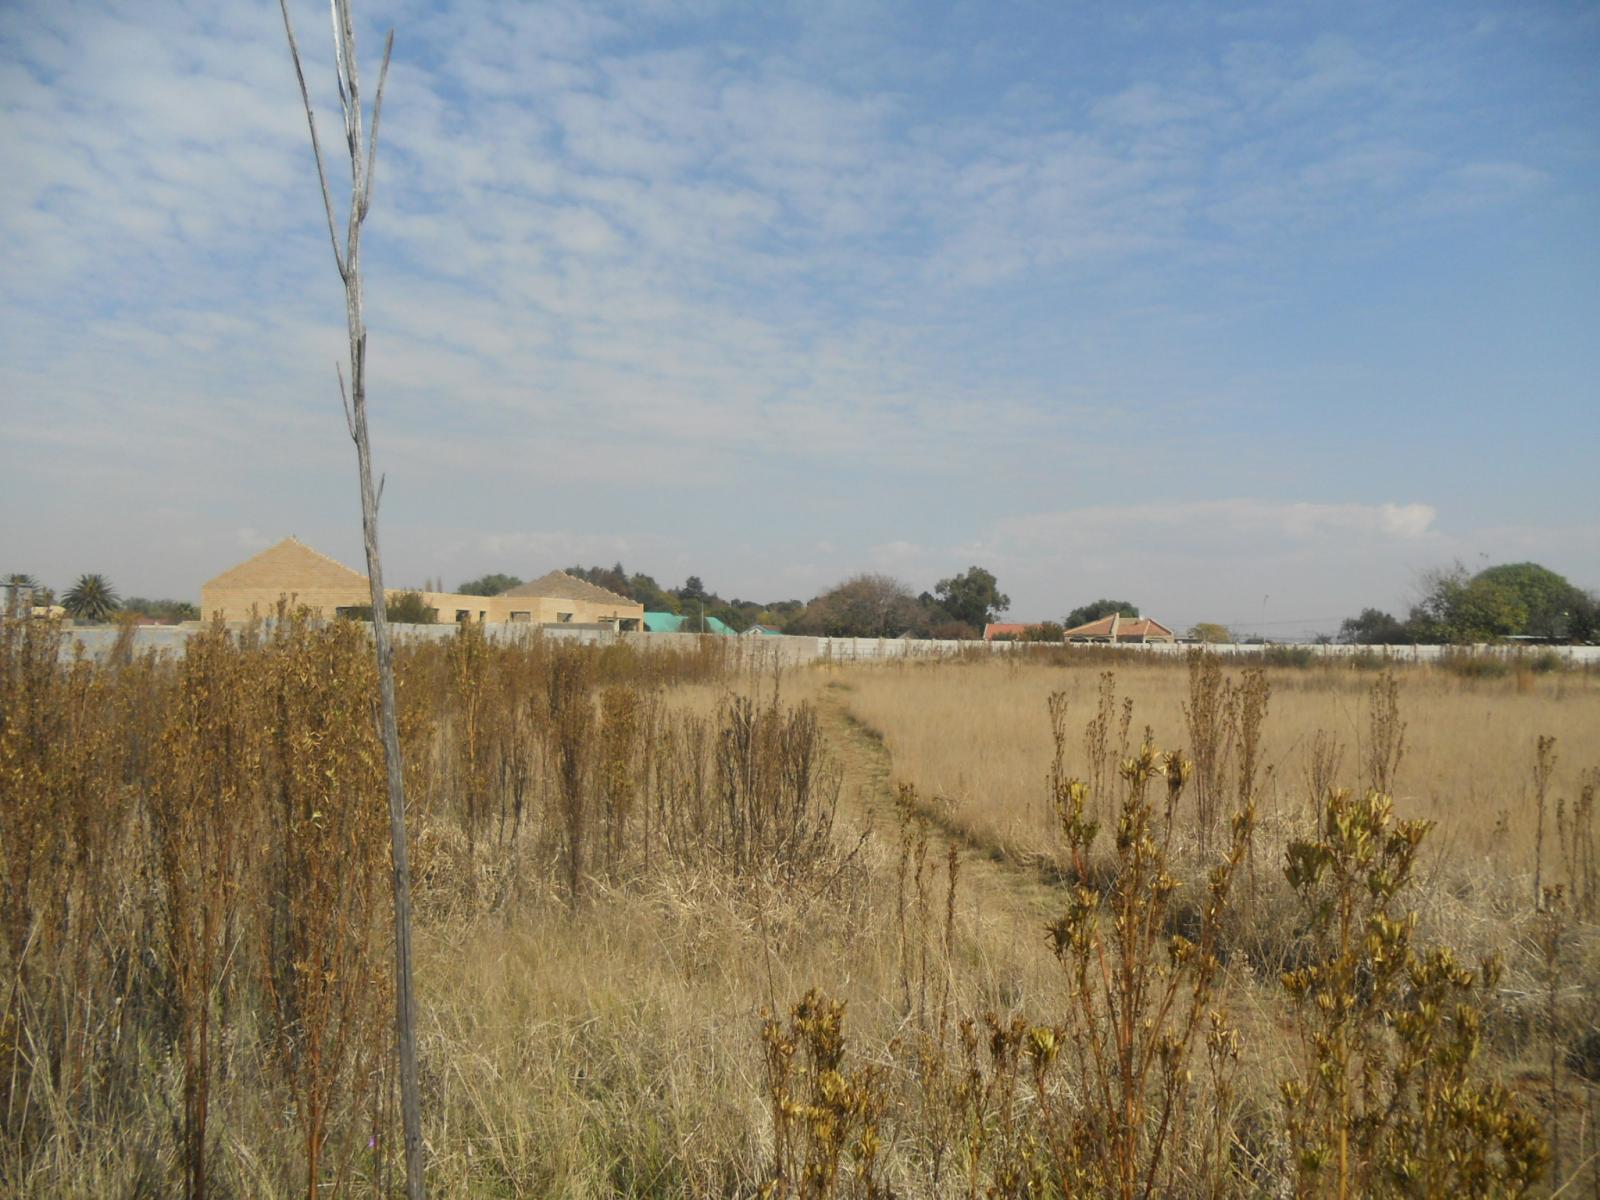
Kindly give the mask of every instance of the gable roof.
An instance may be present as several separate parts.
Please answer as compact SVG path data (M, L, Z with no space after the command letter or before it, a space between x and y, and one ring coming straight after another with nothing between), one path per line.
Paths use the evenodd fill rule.
M247 588L282 587L286 592L369 587L367 577L308 546L291 536L216 576L205 584L206 588Z
M1063 637L1068 639L1076 637L1123 637L1173 636L1173 631L1153 619L1146 617L1135 618L1114 614L1064 631Z
M559 570L554 570L535 580L507 590L498 594L505 597L517 597L563 599L634 606L636 602L609 590Z

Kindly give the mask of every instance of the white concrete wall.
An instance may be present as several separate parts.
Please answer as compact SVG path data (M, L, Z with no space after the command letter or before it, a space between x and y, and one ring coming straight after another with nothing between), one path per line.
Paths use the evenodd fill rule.
M516 622L485 622L481 627L493 641L541 636L586 644L607 644L620 640L641 648L685 649L705 637L726 647L729 655L748 662L755 658L793 663L821 660L842 662L937 658L965 654L1026 654L1037 645L1063 649L1062 643L1041 643L769 636L765 637L735 637L681 633L618 632ZM1399 662L1431 662L1451 654L1512 659L1552 654L1573 666L1600 666L1600 646L1533 646L1511 645L1446 646L1373 646L1319 645L1268 647L1248 645L1214 645L1206 648L1222 656L1248 658L1273 649L1286 649L1332 660L1365 656L1387 658ZM134 634L134 648L178 653L197 626L140 626ZM67 627L62 653L70 655L77 644L92 658L102 657L116 641L117 628L109 626ZM1196 646L1162 643L1070 643L1064 649L1140 655L1185 655ZM412 639L436 640L456 636L455 624L392 625L397 640Z

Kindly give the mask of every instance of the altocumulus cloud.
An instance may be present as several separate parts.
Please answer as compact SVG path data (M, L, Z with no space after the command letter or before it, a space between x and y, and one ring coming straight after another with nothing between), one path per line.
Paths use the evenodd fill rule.
M1397 588L1411 567L1456 550L1468 478L1390 487L1380 473L1403 462L1322 421L1330 384L1359 360L1397 446L1427 392L1329 333L1321 362L1263 317L1299 303L1328 323L1368 311L1373 287L1340 290L1341 272L1401 291L1431 264L1385 265L1420 233L1458 257L1492 242L1518 213L1542 228L1591 194L1585 76L1553 77L1546 50L1593 35L1557 17L1505 23L1489 37L1444 5L1394 27L1334 8L1313 15L1191 14L1153 38L1147 13L1026 6L607 4L361 3L369 61L388 21L399 29L368 250L376 447L389 477L387 540L397 577L550 567L527 559L625 554L666 578L683 565L728 592L782 595L876 565L937 579L983 553L1028 575L1002 586L1046 610L1090 577L1146 579L1212 552L1240 579L1308 560L1343 578L1341 596ZM0 297L0 503L31 518L12 540L13 568L59 578L104 569L127 590L189 592L236 553L235 529L294 534L355 559L351 474L330 374L343 331L301 118L274 5L18 0L0 39L0 229L9 285ZM1208 473L1193 443L1215 436L1233 459L1265 460L1313 428L1326 463L1250 489ZM327 133L334 127L322 8L295 2ZM1453 338L1409 339L1403 357L1426 365L1459 354ZM1550 413L1567 402L1562 377L1538 393ZM1434 506L1376 502L1398 491L1429 496ZM1538 311L1507 309L1507 340ZM1358 451L1372 475L1352 480L1343 467ZM1573 365L1529 350L1529 370ZM1447 328L1450 295L1429 294ZM1505 517L1538 528L1535 506Z

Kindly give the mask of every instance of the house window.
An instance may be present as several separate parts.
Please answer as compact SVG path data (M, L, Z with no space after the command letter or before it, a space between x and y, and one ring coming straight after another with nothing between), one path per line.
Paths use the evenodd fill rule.
M454 618L456 623L464 623L469 621L471 617L471 610L463 609L456 609Z
M557 621L560 623L568 623L572 622L574 615L572 612L557 612Z
M531 622L531 611L512 611L509 616L510 621L515 622Z

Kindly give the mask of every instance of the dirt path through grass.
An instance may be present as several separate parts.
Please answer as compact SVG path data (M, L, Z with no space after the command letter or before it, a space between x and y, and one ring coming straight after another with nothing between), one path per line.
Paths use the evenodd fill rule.
M1037 869L975 848L957 831L952 829L935 808L924 803L919 809L929 826L929 860L942 862L953 844L958 852L960 903L1000 935L1043 942L1045 926L1060 913L1061 891L1043 879ZM819 691L818 715L830 746L842 766L841 811L855 827L869 822L876 835L892 844L896 823L892 757L881 736L849 712L846 688L831 682Z

